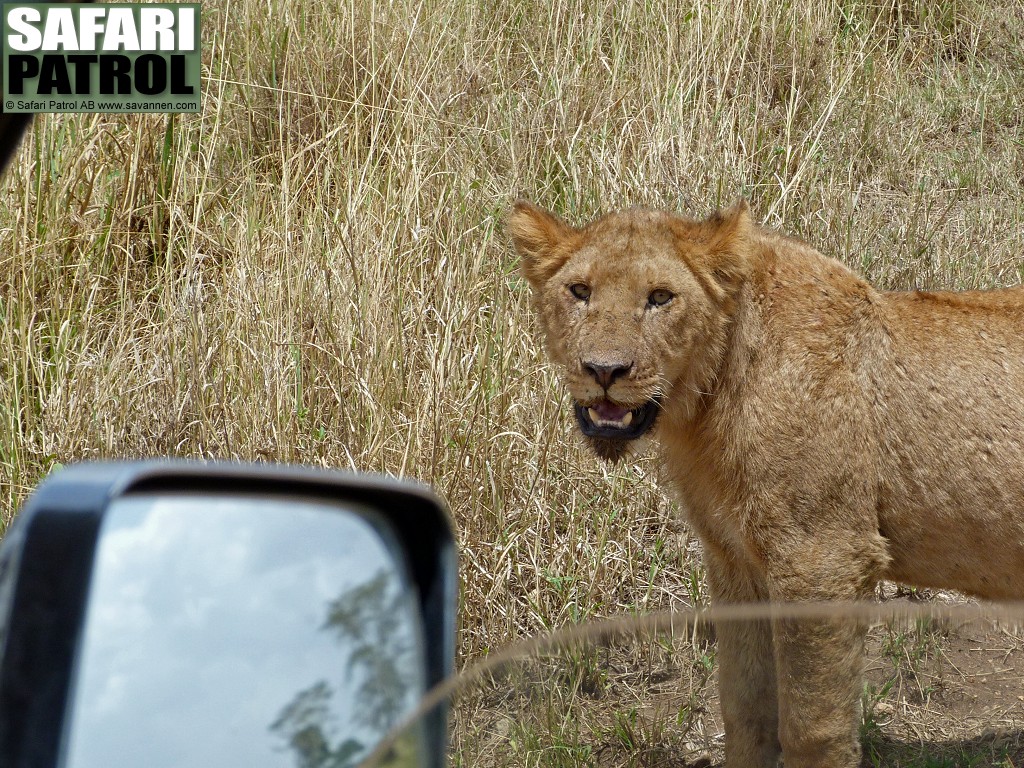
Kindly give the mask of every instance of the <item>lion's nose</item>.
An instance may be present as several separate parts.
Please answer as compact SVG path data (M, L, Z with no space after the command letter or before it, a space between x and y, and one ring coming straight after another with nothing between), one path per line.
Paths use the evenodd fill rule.
M613 384L615 380L628 374L633 366L633 362L625 363L615 362L610 364L603 362L597 362L581 361L584 369L591 374L598 383L606 390Z

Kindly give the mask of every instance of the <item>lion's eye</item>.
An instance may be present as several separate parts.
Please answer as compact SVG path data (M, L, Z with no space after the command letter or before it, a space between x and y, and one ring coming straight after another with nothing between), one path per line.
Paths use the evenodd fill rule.
M651 306L661 306L667 304L674 298L674 294L667 290L663 289L658 289L652 292L651 292L648 298L648 304Z
M587 285L583 283L574 283L569 286L569 290L578 300L585 301L589 300L591 293L591 288Z

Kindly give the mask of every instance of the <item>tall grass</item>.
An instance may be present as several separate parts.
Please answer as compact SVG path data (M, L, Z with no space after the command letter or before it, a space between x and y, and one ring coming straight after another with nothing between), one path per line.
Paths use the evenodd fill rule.
M0 190L0 517L8 523L22 499L55 464L85 459L163 455L289 461L390 473L431 482L452 508L462 550L462 659L469 660L518 636L593 616L690 604L705 599L696 544L661 491L648 458L609 469L588 456L574 436L565 402L536 338L526 291L500 223L510 201L524 195L576 221L622 205L666 206L701 215L744 194L762 221L807 239L887 288L1013 284L1024 276L1024 88L1024 11L1020 2L894 0L686 2L375 0L218 0L204 4L204 109L199 115L41 116Z

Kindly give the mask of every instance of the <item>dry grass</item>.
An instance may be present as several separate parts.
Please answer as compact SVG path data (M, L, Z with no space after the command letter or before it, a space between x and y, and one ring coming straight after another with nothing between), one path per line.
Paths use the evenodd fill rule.
M220 1L204 5L205 97L200 116L43 116L1 186L6 204L0 212L0 514L6 523L34 484L56 464L91 458L159 455L293 461L410 476L432 483L451 506L462 547L463 601L461 655L463 663L523 635L589 617L694 604L704 598L696 547L653 481L646 459L616 468L601 467L576 443L557 383L535 340L526 291L500 227L504 210L515 196L527 196L576 219L624 205L666 206L701 214L744 194L763 221L809 239L887 288L1016 284L1024 274L1024 90L1024 9L1018 0L870 0L712 3L495 0Z

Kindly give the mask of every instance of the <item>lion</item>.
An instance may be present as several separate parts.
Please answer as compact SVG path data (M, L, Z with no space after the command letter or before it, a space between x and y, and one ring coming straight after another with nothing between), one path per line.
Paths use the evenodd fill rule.
M881 292L845 266L801 241L755 225L744 200L701 221L658 210L612 212L578 228L527 202L516 202L507 223L552 358L574 401L575 422L598 456L615 461L648 440L702 545L713 603L869 600L882 579L1000 599L1024 598L1024 288L952 292ZM779 620L721 624L718 629L719 686L726 734L726 764L732 768L775 766L782 757L786 768L860 765L859 727L864 625L852 620Z

